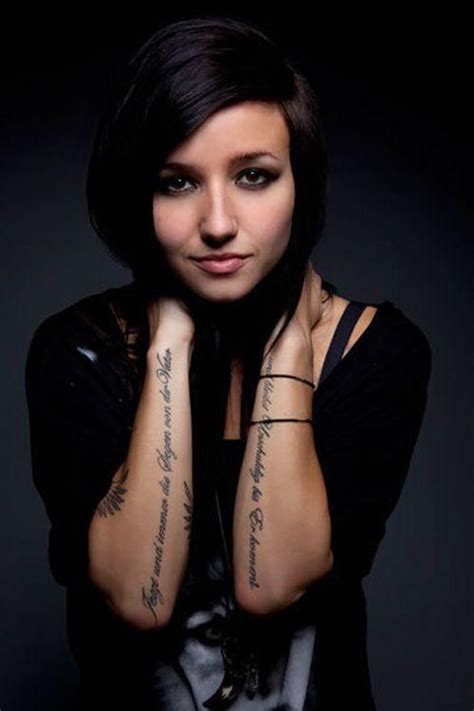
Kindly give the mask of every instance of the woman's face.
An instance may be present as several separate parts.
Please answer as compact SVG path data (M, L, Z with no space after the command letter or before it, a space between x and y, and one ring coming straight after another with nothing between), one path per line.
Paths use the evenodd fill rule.
M290 236L295 194L294 180L290 162L290 137L285 121L277 106L255 102L244 102L216 112L189 138L170 154L159 170L156 190L153 197L153 217L155 233L163 249L170 268L186 285L203 298L215 302L234 301L248 294L275 266L286 249ZM217 257L227 252L238 256L217 262Z

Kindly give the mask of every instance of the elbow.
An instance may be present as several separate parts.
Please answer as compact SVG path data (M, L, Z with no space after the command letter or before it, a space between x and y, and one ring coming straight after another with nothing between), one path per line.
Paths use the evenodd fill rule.
M260 588L249 588L248 585L240 584L236 584L234 591L235 599L240 609L248 614L256 616L268 616L278 613L287 607L288 591L282 589L280 585L274 585L270 584Z
M105 595L107 604L115 616L134 630L145 632L150 631L156 631L165 627L169 624L171 617L168 607L162 606L160 604L153 606L147 601L143 600L140 610L135 602L119 601L109 595Z
M334 562L334 556L332 550L330 549L327 556L321 564L315 577L301 589L289 596L288 600L285 606L286 608L294 604L309 591L308 590L320 580L330 573L333 568Z
M165 627L169 624L172 614L170 611L169 606L161 604L156 600L151 601L143 593L138 601L136 598L131 600L129 595L120 594L93 583L99 591L113 615L129 627L138 631L151 631L161 629Z
M295 592L293 588L290 592L288 588L279 594L275 591L271 591L276 594L263 594L259 589L258 591L245 589L241 586L236 586L234 594L239 607L247 613L255 615L269 615L278 613L286 609L295 603L307 592L309 588L319 580L324 577L332 570L334 562L334 557L331 548L327 555L318 567L317 574L311 578L309 582Z
M122 618L127 625L138 631L147 632L157 631L166 627L169 623L172 615L162 609L149 610L148 612L144 607L143 611L137 611L135 608L129 611L125 608L122 614Z
M333 568L334 562L334 557L332 549L330 549L326 558L322 566L322 571L319 576L319 577L323 577L329 573Z
M334 561L334 557L332 549L329 550L323 559L321 560L316 573L311 579L304 587L303 592L299 596L305 593L309 587L326 576L333 569Z
M244 591L236 586L234 593L235 599L239 608L245 613L252 615L266 616L278 612L282 607L280 600L277 596L264 595L261 591L250 590L252 591Z
M91 557L89 561L89 579L101 596L114 616L129 627L138 631L149 631L161 629L169 624L174 606L174 601L170 604L159 591L148 594L143 587L134 586L134 590L127 589L110 574L105 578L99 572Z

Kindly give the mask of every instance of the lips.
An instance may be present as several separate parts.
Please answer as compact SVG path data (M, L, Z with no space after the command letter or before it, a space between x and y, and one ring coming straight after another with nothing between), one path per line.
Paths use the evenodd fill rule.
M224 274L233 273L237 271L245 265L249 258L248 256L246 257L233 256L225 259L218 258L194 260L197 266L204 271L216 274Z
M201 261L208 261L212 260L213 261L218 261L227 260L233 258L238 258L242 259L250 255L245 254L231 253L216 253L214 254L210 254L200 257L195 258L196 260Z

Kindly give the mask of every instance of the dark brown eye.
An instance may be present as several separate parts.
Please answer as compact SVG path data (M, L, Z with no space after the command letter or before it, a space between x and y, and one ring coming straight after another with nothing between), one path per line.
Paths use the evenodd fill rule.
M189 182L187 179L181 176L168 176L159 178L158 177L157 186L157 192L161 192L167 194L187 192L187 190L181 190L183 183Z
M272 173L266 170L249 168L242 172L236 182L242 186L247 190L255 190L263 188L278 178L278 174ZM190 192L193 188L183 187L187 183L192 184L192 181L183 175L174 175L172 176L157 177L154 193L161 193L167 195L181 195Z
M241 176L250 176L251 179L243 182L244 186L246 186L246 189L258 189L266 187L270 183L277 179L278 175L265 170L257 169L248 169L242 173Z

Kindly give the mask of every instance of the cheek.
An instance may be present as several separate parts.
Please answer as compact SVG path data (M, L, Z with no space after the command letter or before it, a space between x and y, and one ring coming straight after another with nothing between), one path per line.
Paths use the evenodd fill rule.
M153 207L153 221L155 234L158 240L165 250L171 252L179 249L184 242L188 227L189 220L186 220L186 216L182 210L173 209L172 205L157 204L155 203Z
M265 243L277 250L279 246L283 252L290 235L294 205L294 191L286 189L274 197L271 202L263 206L258 217L259 230Z

